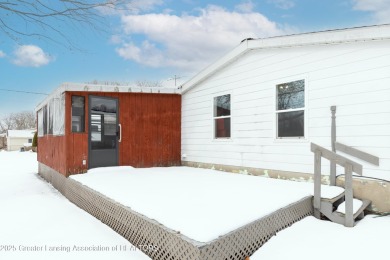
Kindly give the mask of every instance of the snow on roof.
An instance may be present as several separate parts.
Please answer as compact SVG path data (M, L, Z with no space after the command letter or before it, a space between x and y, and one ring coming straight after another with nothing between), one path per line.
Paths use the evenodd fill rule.
M102 92L109 93L109 92L113 93L117 92L122 93L143 93L166 94L181 94L181 90L177 87L173 88L165 87L139 87L131 85L123 85L112 83L103 84L83 83L71 83L67 82L62 84L40 103L37 106L35 110L37 111L41 109L45 105L54 97L58 96L65 92L71 91L78 92Z
M247 39L242 41L238 46L221 58L200 72L181 86L182 94L183 94L201 82L237 59L249 51L258 49L285 48L299 46L337 44L351 42L371 41L378 40L390 40L390 24L385 24L379 25L342 29L297 34L258 39Z
M8 134L7 135L8 137L21 138L33 138L35 131L36 130L8 130Z

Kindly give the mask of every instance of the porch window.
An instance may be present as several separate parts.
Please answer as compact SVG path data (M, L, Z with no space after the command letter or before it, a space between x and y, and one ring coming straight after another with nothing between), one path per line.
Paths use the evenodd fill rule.
M230 94L225 95L219 96L214 98L214 137L217 138L230 138L231 136L231 108L230 106L231 102L231 98Z
M81 96L72 96L72 132L84 132L85 130L85 98Z
M296 81L280 84L276 86L276 98L277 96L276 105L276 112L277 134L277 138L304 138L305 134L304 128L305 108L305 81L303 80Z
M44 117L43 108L41 108L38 112L38 116L37 114L38 120L38 137L40 137L44 136Z
M47 122L48 116L47 110L47 106L46 104L43 108L43 135L47 135L48 133L48 126Z
M53 135L54 116L54 99L52 99L48 102L47 107L47 134L52 135Z

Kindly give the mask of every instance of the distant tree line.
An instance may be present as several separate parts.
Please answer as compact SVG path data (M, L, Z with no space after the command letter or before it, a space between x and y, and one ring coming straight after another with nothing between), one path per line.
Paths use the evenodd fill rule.
M22 111L24 112L12 113L0 119L0 133L4 133L8 130L18 130L31 129L36 128L36 119L35 114L34 112L26 111Z

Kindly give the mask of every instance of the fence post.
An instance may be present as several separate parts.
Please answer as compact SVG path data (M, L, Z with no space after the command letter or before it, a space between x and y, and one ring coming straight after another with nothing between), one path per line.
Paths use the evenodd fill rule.
M345 169L345 226L348 227L354 227L353 210L353 193L352 180L353 182L352 173L352 165L348 164L346 164Z
M331 127L331 143L332 151L335 152L336 152L336 146L335 148L336 138L336 115L335 117L336 111L336 106L331 106L331 112L332 116ZM330 184L331 186L335 186L336 184L336 164L333 159L330 162Z
M320 219L321 215L320 213L321 205L321 151L317 150L315 151L314 162L314 203L313 201L314 209L314 216L319 219Z

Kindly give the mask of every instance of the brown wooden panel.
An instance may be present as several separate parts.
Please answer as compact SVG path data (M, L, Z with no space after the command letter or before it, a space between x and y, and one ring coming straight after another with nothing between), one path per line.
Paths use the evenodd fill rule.
M38 138L38 161L48 166L65 175L66 173L66 165L65 142L65 136L58 136L46 135L46 136Z
M180 165L181 161L181 96L172 94L128 93L72 92L66 92L65 136L61 137L47 136L39 138L38 160L66 175L84 172L87 170L88 161L88 113L88 95L114 97L118 98L119 106L119 121L122 125L122 141L119 147L119 161L120 165L130 165L136 167L146 167ZM71 130L71 95L85 96L85 133L72 133ZM87 166L82 165L83 160L87 161Z

